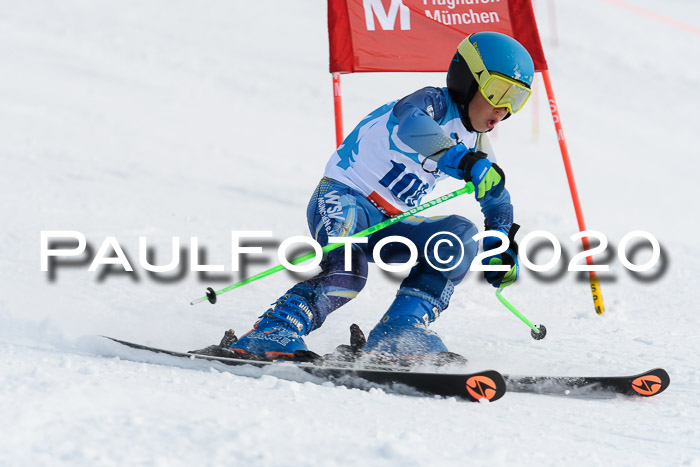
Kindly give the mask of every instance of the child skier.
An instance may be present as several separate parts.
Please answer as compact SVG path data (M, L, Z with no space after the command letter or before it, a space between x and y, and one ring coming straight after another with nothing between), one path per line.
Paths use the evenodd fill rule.
M307 220L312 236L322 245L328 244L329 237L349 236L418 205L422 197L432 190L437 182L449 176L472 183L484 217L486 230L498 230L510 238L510 246L505 252L490 257L489 264L503 264L511 266L507 272L485 272L486 279L495 287L506 287L518 278L517 246L513 239L518 227L513 221L513 208L505 183L505 175L496 163L485 134L503 120L521 109L531 93L534 65L526 49L514 39L500 33L481 32L470 35L460 43L449 67L446 88L427 87L377 109L364 118L331 156L322 179L312 196L307 209ZM351 271L345 271L345 255L343 247L327 253L321 262L322 272L314 278L296 284L262 315L252 330L232 344L229 350L245 357L272 358L307 350L302 337L319 328L329 314L355 297L364 287L374 247L381 240L391 236L405 237L416 245L419 255L417 263L403 281L393 303L369 335L363 350L395 356L432 356L447 351L440 337L427 328L448 306L454 287L462 281L479 248L472 238L479 230L469 219L452 214L446 217L410 217L369 236L368 243L352 245ZM387 262L405 262L409 255L408 247L400 242L390 242L381 248L381 257ZM450 232L458 237L462 245L442 243L438 258L432 249L425 255L424 248L430 237L439 232ZM501 243L496 237L486 237L483 250L493 249Z

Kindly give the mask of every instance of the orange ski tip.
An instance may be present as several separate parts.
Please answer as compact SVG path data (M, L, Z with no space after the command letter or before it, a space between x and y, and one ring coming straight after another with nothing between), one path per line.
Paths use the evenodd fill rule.
M662 385L662 380L658 376L654 375L645 375L635 379L632 383L632 389L641 395L646 396L651 396L657 393L661 389Z
M489 377L481 375L475 375L466 380L466 388L471 397L477 400L485 399L490 400L497 394L497 384Z

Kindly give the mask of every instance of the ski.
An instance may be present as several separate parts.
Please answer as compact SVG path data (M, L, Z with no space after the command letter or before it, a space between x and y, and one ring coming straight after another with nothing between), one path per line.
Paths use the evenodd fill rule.
M193 362L193 368L214 367L225 371L227 367L248 366L278 370L275 375L285 378L284 369L296 369L338 385L363 389L380 386L393 392L406 393L406 389L423 394L447 397L456 397L470 401L488 400L493 401L500 399L507 391L511 392L591 398L614 397L618 395L649 397L663 392L670 385L670 377L664 369L658 368L634 375L622 376L529 376L502 374L494 370L465 373L443 373L410 371L410 367L392 365L371 364L360 367L354 359L329 361L317 356L313 361L269 360L256 360L206 353L210 349L221 350L220 345L192 352L181 352L157 348L109 337L102 336L112 341L134 349L181 358L180 366L186 366L187 361Z
M504 375L508 392L515 392L575 396L595 396L604 397L608 395L622 395L648 397L656 395L664 391L670 385L670 377L664 369L656 368L639 374L628 376L563 377L535 376L524 376Z
M501 398L506 392L506 382L502 375L494 370L466 373L449 373L415 372L402 368L375 366L364 368L354 367L352 363L335 362L330 366L320 363L279 360L256 360L167 350L130 342L106 336L102 336L112 341L133 349L181 358L180 366L186 365L187 361L199 363L198 368L204 363L210 367L224 370L228 367L249 365L256 368L297 369L311 375L342 386L364 389L378 386L400 393L417 393L447 397L455 397L470 401L477 402L482 400L495 401ZM122 358L131 358L118 355Z

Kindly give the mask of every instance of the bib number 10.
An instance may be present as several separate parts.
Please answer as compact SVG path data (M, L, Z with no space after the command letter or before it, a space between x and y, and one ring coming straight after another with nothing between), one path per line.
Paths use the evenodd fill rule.
M428 187L428 183L423 183L419 177L412 173L405 173L406 167L404 164L391 160L392 167L380 181L379 179L379 184L390 190L394 196L409 206L415 206L425 193Z

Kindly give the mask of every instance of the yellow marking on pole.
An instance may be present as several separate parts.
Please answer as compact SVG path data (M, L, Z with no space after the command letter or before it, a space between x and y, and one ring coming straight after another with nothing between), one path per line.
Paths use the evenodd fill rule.
M600 286L599 280L597 276L590 276L590 283L594 304L595 309L598 315L602 315L605 311L605 308L601 291Z

